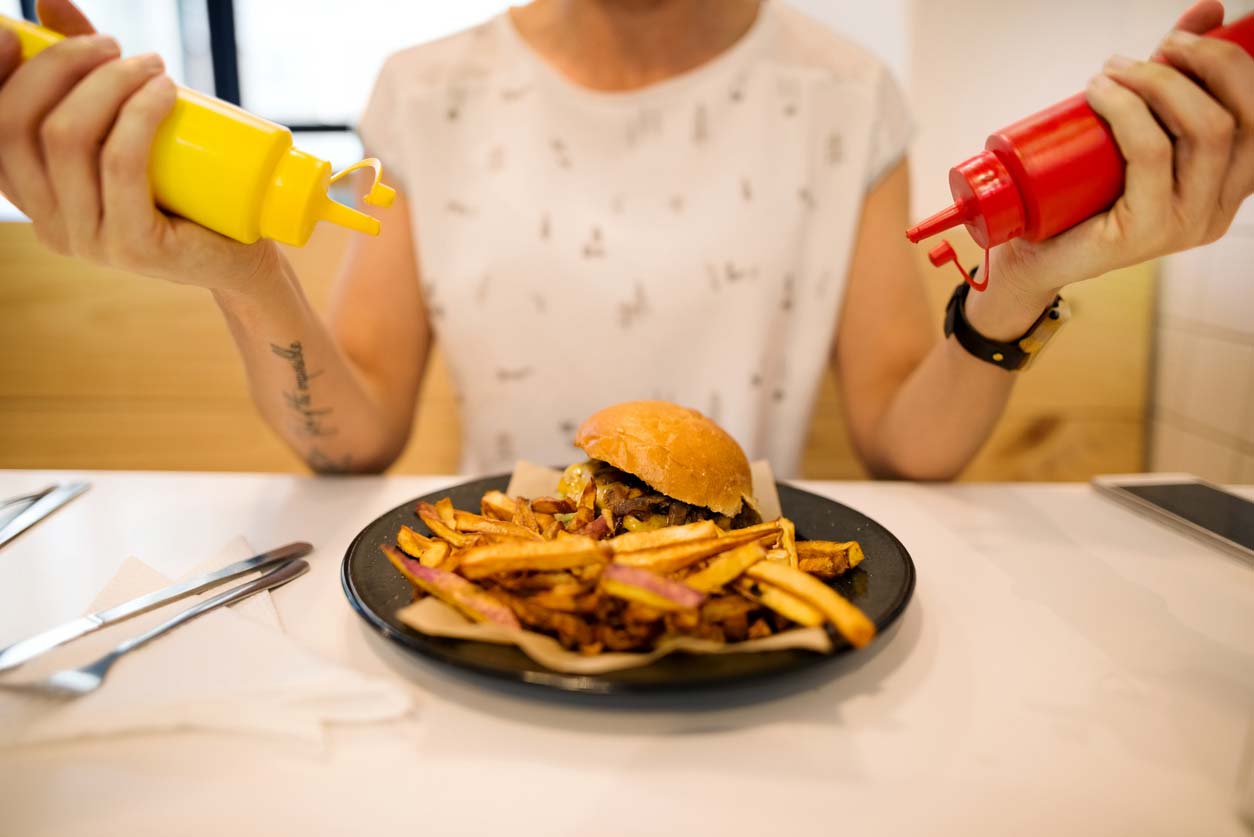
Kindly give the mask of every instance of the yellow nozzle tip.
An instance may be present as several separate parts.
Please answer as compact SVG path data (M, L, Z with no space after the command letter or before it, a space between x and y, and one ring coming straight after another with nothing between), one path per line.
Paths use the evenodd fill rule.
M384 208L390 207L396 196L396 191L392 188L381 182L376 182L364 199L366 203Z
M380 234L381 224L377 219L332 200L328 199L323 203L319 217L324 220L361 232L376 236Z

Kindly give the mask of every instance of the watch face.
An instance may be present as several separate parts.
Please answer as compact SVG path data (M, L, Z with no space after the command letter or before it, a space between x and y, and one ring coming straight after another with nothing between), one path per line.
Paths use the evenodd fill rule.
M1039 354L1056 333L1071 316L1070 306L1060 297L1056 297L1054 304L1045 312L1029 332L1019 342L1019 347L1031 357Z

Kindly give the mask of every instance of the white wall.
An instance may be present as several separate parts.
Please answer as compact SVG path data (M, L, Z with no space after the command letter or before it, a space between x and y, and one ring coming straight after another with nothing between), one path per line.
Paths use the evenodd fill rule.
M908 14L910 61L909 91L919 131L912 152L914 183L912 197L916 217L930 214L951 202L947 183L948 169L982 149L988 134L1080 90L1110 55L1148 56L1185 6L1184 0L1051 0L1047 3L994 0L910 0Z
M1254 199L1248 199L1228 235L1211 246L1166 258L1160 284L1156 368L1153 386L1151 467L1155 470L1192 472L1216 482L1254 484Z
M910 0L879 0L875 2L856 2L852 0L784 0L791 5L876 53L892 70L898 79L904 84L910 70L910 46L908 42Z
M1160 288L1156 348L1156 373L1153 385L1151 467L1156 470L1188 470L1214 481L1254 484L1254 198L1247 199L1228 235L1211 246L1164 259ZM1254 0L1228 2L1229 14L1254 11Z

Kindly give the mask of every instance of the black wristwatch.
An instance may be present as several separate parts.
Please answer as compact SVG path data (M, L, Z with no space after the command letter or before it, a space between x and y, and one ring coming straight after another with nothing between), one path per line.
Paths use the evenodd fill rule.
M975 330L966 319L964 307L971 286L965 283L958 286L951 296L947 306L944 327L945 337L955 336L959 344L970 354L979 359L1007 370L1012 371L1027 369L1058 330L1071 316L1070 308L1060 296L1055 297L1053 303L1047 308L1022 337L1012 342L1001 342L988 339Z

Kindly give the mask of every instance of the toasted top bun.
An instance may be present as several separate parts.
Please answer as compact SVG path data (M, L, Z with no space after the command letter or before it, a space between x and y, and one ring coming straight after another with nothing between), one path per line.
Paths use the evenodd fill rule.
M601 410L589 417L578 429L574 443L591 457L638 477L658 491L687 504L706 507L720 514L733 516L739 513L744 499L751 496L752 482L748 460L737 442L719 426L699 412L664 401L636 401L618 404Z

